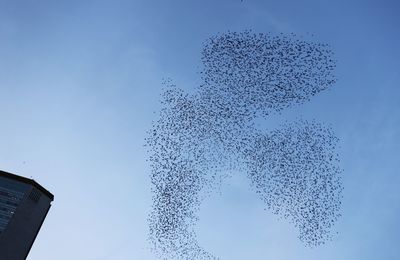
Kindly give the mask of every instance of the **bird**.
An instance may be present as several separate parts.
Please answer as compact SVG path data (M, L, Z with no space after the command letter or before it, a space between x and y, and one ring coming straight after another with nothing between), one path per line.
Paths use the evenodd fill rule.
M248 30L237 32L225 32L210 37L204 44L201 54L202 68L200 72L201 83L193 93L187 93L178 87L169 79L165 81L161 98L162 107L146 138L151 169L150 176L152 187L152 210L149 216L149 240L161 259L218 259L197 242L194 230L202 198L218 190L221 182L225 180L234 172L242 172L250 179L251 187L258 195L268 210L292 223L298 230L298 237L305 244L311 247L319 246L330 239L332 227L340 215L342 185L340 176L342 171L338 165L339 155L335 152L339 140L331 128L314 120L299 120L283 123L279 128L266 132L255 127L254 122L260 117L265 118L308 102L312 97L333 86L336 82L334 54L329 45L306 41L295 35L275 35L267 33L257 33Z

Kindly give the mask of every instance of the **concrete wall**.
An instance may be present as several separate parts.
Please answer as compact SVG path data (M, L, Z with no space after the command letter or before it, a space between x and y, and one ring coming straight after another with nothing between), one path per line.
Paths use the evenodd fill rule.
M50 207L51 199L32 186L31 186L18 207L14 215L11 219L6 229L0 237L0 260L25 260L45 218Z

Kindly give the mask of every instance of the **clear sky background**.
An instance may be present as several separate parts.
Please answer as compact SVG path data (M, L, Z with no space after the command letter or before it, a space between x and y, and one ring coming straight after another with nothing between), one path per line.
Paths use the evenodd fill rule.
M151 203L149 169L144 139L153 119L157 119L162 78L171 77L181 88L191 91L199 82L200 50L205 39L219 32L251 29L256 32L295 33L331 45L336 54L338 83L331 89L316 96L308 103L262 121L264 127L272 129L282 121L300 117L313 118L332 125L340 139L344 191L342 217L334 228L338 233L330 243L314 249L307 248L297 238L297 231L289 224L264 210L264 205L248 187L249 181L239 174L222 187L222 191L203 202L197 227L200 244L223 260L249 259L298 260L353 260L400 259L400 39L400 4L396 1L265 0L141 1L104 1L0 0L0 169L33 178L55 194L55 201L28 258L32 260L95 260L154 259L147 241L147 218Z

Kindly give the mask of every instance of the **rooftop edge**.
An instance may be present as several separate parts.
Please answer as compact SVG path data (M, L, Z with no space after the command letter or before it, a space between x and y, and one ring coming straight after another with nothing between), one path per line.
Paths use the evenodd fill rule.
M0 176L11 179L17 181L25 183L33 186L39 190L51 199L52 202L54 199L54 195L38 183L35 180L21 176L7 172L0 170Z

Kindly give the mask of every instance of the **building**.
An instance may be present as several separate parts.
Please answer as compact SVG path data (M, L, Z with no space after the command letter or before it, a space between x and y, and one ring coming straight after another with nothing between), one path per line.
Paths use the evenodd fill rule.
M54 197L52 194L34 180L2 171L0 171L0 260L22 260L26 259L31 248L49 210Z

